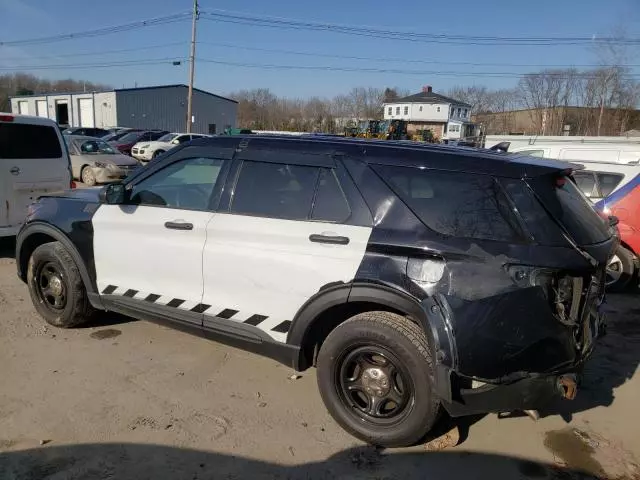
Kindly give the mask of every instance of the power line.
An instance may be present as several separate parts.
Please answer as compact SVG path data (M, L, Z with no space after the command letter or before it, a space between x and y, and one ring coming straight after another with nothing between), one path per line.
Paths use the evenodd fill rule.
M480 66L488 67L492 66L501 67L521 67L534 68L538 67L547 68L564 68L581 67L585 68L606 67L639 67L640 64L614 65L590 64L559 65L543 64L524 64L502 63L484 63L453 61L421 60L396 58L386 57L369 57L346 55L327 54L312 52L306 52L282 49L271 49L267 48L243 46L235 44L212 42L197 42L202 45L220 46L221 47L252 51L257 51L269 53L278 53L304 56L356 60L378 61L404 63L423 64L449 65Z
M265 64L237 62L232 62L202 58L198 58L198 61L208 63L230 66L264 69L269 70L298 70L321 71L357 72L374 73L388 73L412 75L456 76L470 77L520 78L528 73L506 72L444 71L439 70L435 71L411 70L384 68L370 68L344 67L313 65L299 65ZM546 72L545 75L557 78L567 78L568 74L561 72L555 74L552 72ZM585 79L598 78L594 75L586 74L581 74L580 77ZM633 78L640 77L640 74L625 74L624 77Z
M108 55L116 53L121 53L142 51L156 49L165 48L173 46L186 46L187 42L175 42L171 43L161 44L156 45L142 46L132 48L100 51L84 52L72 53L57 55L35 56L29 56L28 59L38 59L61 58L69 58L87 56L93 56L95 57L104 55ZM22 56L20 57L2 57L2 60L22 60L26 57Z
M241 13L230 13L224 10L214 10L203 13L212 21L275 28L329 32L378 38L427 43L436 43L466 45L510 45L523 46L580 45L600 43L627 45L640 45L640 38L579 36L571 37L512 37L433 34L404 31L398 31L362 26L353 26L319 22L313 22L284 18L264 16L257 16Z
M125 24L78 32L54 35L52 36L6 41L0 41L0 46L9 46L32 45L52 43L66 40L70 40L82 38L94 37L116 33L119 33L135 29L152 26L163 25L183 21L190 18L190 13L179 13L175 14L133 22Z
M90 63L76 64L64 64L42 65L23 65L6 67L4 66L0 66L0 71L15 70L44 70L67 69L101 68L106 68L128 66L139 66L169 64L176 62L183 62L187 60L186 58L174 57L166 57L164 58L160 58L140 60L133 60L113 62Z

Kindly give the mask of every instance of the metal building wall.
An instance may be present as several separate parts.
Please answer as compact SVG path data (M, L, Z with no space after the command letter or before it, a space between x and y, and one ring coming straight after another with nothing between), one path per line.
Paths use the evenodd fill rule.
M155 129L161 129L174 132L183 132L186 128L187 96L187 86L170 86L146 88L115 90L117 109L117 125L136 128ZM218 134L227 126L235 127L237 116L237 104L232 101L198 91L194 91L193 104L193 113L195 120L192 130L195 133L208 133L210 124L215 124Z

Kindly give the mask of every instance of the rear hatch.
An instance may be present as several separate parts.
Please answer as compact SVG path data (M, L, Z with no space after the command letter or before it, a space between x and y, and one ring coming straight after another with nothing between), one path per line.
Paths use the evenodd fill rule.
M41 194L68 189L71 184L70 160L60 132L55 123L47 119L5 114L0 114L0 227L16 227L23 223L28 205L35 201Z

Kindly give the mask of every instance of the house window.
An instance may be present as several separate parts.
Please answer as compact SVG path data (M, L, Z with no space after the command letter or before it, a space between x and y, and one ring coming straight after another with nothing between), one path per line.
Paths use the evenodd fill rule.
M399 115L400 113L400 107L398 107L400 106L396 107L396 115Z
M420 113L421 112L423 111L423 107L421 105L419 108Z
M466 119L467 115L468 110L466 109L464 109L463 117L465 117Z
M437 108L437 112L440 112L441 110L442 109L438 106Z
M388 107L388 115L392 115L393 109L392 107Z
M404 109L404 115L408 115L409 111L409 107L407 106L405 106Z
M462 116L461 115L461 113L462 109L460 108L458 108L458 112L456 113L458 113L458 117Z

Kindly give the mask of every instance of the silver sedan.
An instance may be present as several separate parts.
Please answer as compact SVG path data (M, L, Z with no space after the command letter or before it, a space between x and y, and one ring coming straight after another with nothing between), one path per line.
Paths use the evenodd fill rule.
M93 137L69 135L65 137L69 151L74 179L80 180L88 186L93 186L99 183L105 183L119 180L125 177L141 166L138 161L128 156L121 154L113 147L102 140Z

